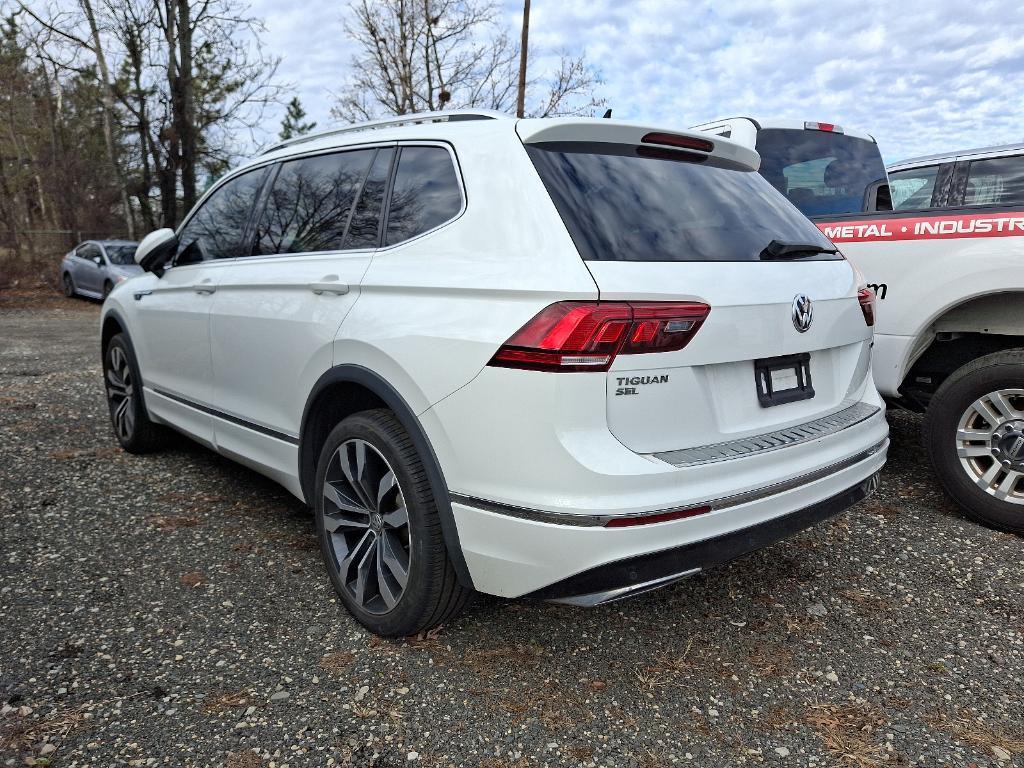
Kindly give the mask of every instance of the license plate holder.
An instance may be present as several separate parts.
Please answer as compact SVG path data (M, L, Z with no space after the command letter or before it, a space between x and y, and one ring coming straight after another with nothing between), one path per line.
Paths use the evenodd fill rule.
M754 360L755 379L759 404L766 408L802 400L813 398L815 393L813 388L810 369L810 352Z

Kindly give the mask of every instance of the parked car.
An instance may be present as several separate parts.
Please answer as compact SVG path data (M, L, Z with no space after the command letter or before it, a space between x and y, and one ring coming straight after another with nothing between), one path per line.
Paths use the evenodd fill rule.
M1024 143L921 157L892 165L889 169L893 211L821 219L816 223L866 273L880 300L875 353L875 374L881 391L907 408L924 413L925 445L935 471L948 493L975 519L1001 529L1024 534Z
M154 449L166 424L274 479L314 508L326 568L341 600L361 624L382 635L408 635L451 619L474 591L593 605L663 586L793 534L853 505L875 489L888 444L884 407L870 376L872 296L858 284L855 270L805 217L756 173L757 154L736 143L675 130L593 119L515 119L491 113L453 111L360 125L281 143L214 184L179 228L149 234L135 256L149 273L113 290L102 311L102 353L110 411L117 439L130 453Z
M142 274L143 270L136 264L134 259L137 243L119 240L84 241L63 257L60 267L60 283L66 296L71 297L79 295L103 300L117 284L131 277Z

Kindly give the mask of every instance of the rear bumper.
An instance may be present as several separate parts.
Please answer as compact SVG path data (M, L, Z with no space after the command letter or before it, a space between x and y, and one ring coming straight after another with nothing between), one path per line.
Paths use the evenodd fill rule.
M585 606L593 606L622 599L668 585L699 572L730 561L788 538L803 530L839 514L870 495L878 487L878 472L838 494L794 512L718 536L665 550L633 557L593 568L526 595L530 598L550 600Z

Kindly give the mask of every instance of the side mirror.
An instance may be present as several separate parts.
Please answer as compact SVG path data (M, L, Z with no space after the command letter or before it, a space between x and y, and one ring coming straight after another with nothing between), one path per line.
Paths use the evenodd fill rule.
M164 266L176 252L178 243L174 230L167 228L163 228L150 233L137 246L134 258L137 264L147 271L152 272L158 276L163 276Z
M92 261L98 266L102 266L103 262L102 258L101 257L97 255L92 257Z
M866 192L864 210L869 212L880 211L889 211L893 210L890 187L887 181L877 181L868 186Z

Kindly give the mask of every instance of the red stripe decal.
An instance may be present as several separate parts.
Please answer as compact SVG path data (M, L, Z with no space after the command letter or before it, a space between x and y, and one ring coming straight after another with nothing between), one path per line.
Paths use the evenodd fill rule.
M915 240L932 240L989 237L1024 237L1024 212L999 212L961 215L874 219L834 222L818 222L817 227L835 243Z

